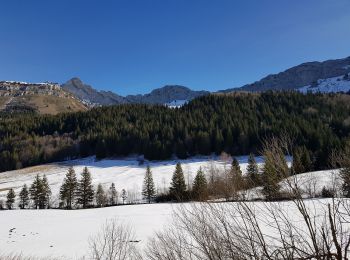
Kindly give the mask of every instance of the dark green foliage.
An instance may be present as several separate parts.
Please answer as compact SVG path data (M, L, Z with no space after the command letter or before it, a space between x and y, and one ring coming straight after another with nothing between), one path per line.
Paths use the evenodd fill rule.
M183 171L181 165L181 163L177 163L176 166L175 170L173 174L171 185L169 191L173 198L178 201L182 201L185 199L186 193L186 185L184 176Z
M250 187L255 187L260 185L261 183L261 181L259 173L259 169L257 164L255 160L254 154L250 154L248 159L247 174L247 182Z
M36 210L38 208L41 209L49 208L50 204L51 189L50 188L45 174L42 179L37 174L36 177L33 182L31 186L29 191L31 200L33 201L33 205Z
M108 201L109 205L116 205L118 201L117 202L118 198L118 194L114 183L112 183L109 189L108 194Z
M207 200L208 196L208 186L206 178L201 168L200 168L197 173L193 183L192 193L192 197L194 200L203 201Z
M151 203L151 200L154 198L155 194L155 187L151 170L149 166L147 166L146 173L144 179L142 194L145 199L146 199L148 203Z
M25 209L29 204L29 192L26 184L25 183L19 194L20 202L19 201L19 206L21 209Z
M91 181L91 175L87 167L84 167L83 171L81 175L81 178L78 183L76 197L77 195L77 203L79 204L84 208L86 208L90 206L93 201L94 197L94 192L93 187Z
M332 190L323 186L321 193L321 196L324 198L333 198L335 196L335 192Z
M158 105L129 104L95 108L89 111L56 115L12 114L0 114L0 171L10 170L43 163L92 155L96 155L98 159L110 156L121 156L133 153L144 154L146 159L166 159L175 154L181 159L198 154L220 153L224 151L232 155L239 155L251 153L261 150L261 140L287 132L296 141L295 145L299 147L305 146L314 164L315 169L327 168L332 150L341 148L344 139L349 136L350 128L346 121L350 113L349 97L345 95L304 94L291 92L267 92L259 94L210 95L195 99L179 109L172 109Z
M98 186L96 192L96 205L99 207L104 207L107 203L107 198L104 190L102 184L98 184Z
M74 170L73 167L70 167L67 172L64 180L62 185L60 189L60 200L65 204L66 208L71 209L72 209L75 199L77 187L78 184L76 175Z
M6 204L8 209L11 210L15 201L16 194L15 193L13 189L10 189L8 193L7 192L7 197Z
M312 169L312 160L311 160L309 151L307 150L305 146L301 147L297 147L293 153L292 173L294 174L298 174L311 171Z

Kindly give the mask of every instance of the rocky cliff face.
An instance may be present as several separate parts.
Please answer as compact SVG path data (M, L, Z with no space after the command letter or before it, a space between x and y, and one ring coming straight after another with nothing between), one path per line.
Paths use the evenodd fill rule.
M80 99L95 105L108 105L128 103L136 103L159 104L164 104L169 103L176 100L190 100L194 98L203 95L210 93L206 91L193 91L186 87L177 85L170 85L159 88L152 91L151 93L143 95L129 95L125 97L116 94L110 91L98 91L89 85L85 84L78 78L73 78L61 86L63 89L70 92Z
M248 84L242 87L234 89L229 89L222 92L237 91L235 90L246 91L255 91L278 90L288 90L295 89L317 83L318 80L323 79L331 78L344 75L350 72L350 57L347 58L334 60L329 60L322 62L312 62L304 63L286 70L286 71L276 74L270 75L258 81L251 84Z

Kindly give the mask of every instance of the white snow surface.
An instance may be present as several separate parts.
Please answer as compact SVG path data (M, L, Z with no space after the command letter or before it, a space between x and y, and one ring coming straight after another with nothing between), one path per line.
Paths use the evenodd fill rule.
M155 184L158 191L163 192L167 190L170 185L172 176L177 162L181 162L187 184L192 182L200 166L206 174L210 168L214 167L219 170L223 170L230 167L230 162L221 161L218 157L199 157L183 160L175 160L148 162L147 160L143 165L139 165L139 162L136 157L131 157L120 159L106 159L97 161L94 157L57 163L48 164L25 168L20 170L9 171L0 173L0 199L5 200L7 192L10 188L14 189L17 195L24 184L29 187L38 173L41 177L45 173L52 191L52 203L58 206L58 196L59 190L69 166L73 166L78 178L80 178L80 174L85 166L88 168L92 176L92 182L95 187L100 183L107 189L114 182L119 193L124 188L128 193L129 200L140 200L143 181L147 165L151 167ZM236 157L240 164L243 173L246 171L248 156ZM256 161L261 165L263 159L257 156Z
M320 92L323 93L342 92L346 92L350 91L350 80L344 80L344 75L342 76L341 76L318 80L317 85L314 86L310 85L305 86L298 89L300 92L305 93L309 92L316 93Z
M190 101L188 100L174 100L170 102L165 104L167 106L171 108L178 108L184 105Z

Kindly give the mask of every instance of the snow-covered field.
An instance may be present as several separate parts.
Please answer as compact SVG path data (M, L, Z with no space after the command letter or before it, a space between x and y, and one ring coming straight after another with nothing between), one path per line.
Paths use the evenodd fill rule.
M164 204L147 204L119 206L96 209L76 210L69 211L65 210L22 210L0 211L0 254L22 253L26 256L30 255L42 257L57 257L61 259L78 259L88 254L88 241L90 237L96 234L107 220L113 219L130 226L134 229L138 247L142 249L155 232L163 229L171 221L172 213L181 204L162 203ZM15 171L0 173L0 191L3 199L9 188L14 188L17 193L24 183L30 185L36 174L46 174L54 195L57 194L68 167L73 165L78 175L86 165L92 173L94 185L101 183L108 187L111 182L115 183L119 191L126 188L130 193L134 192L138 197L141 189L147 162L140 166L136 158L131 158L116 160L107 160L95 161L93 157L84 159L60 163L37 166ZM319 194L323 186L332 187L338 180L338 172L332 170L300 174L296 177L299 186L308 193ZM204 157L181 160L187 181L192 181L197 170L202 167L205 172L212 167L223 169L230 166L229 162L224 162L217 158L212 160ZM157 188L161 190L168 187L177 161L150 162ZM238 157L242 171L246 172L247 156ZM288 210L293 209L292 202L283 202ZM324 205L325 199L313 200L317 205ZM258 163L262 166L262 158L257 158ZM254 202L259 206L263 202ZM254 192L257 196L258 188ZM283 181L281 185L285 188Z
M206 174L210 168L214 167L219 170L222 170L230 167L230 162L224 162L218 158L200 157L183 160L173 160L153 162L146 162L140 166L137 158L113 159L96 161L94 157L89 158L58 163L29 167L24 169L0 173L0 199L4 200L9 189L13 188L17 195L22 187L25 183L29 187L37 174L41 175L46 174L52 191L52 203L57 205L59 189L62 183L69 166L73 166L79 179L83 167L87 166L92 175L93 183L96 187L99 182L107 189L113 181L119 193L123 189L127 190L128 194L130 200L137 200L141 198L141 192L146 166L149 164L152 170L154 180L157 190L162 192L168 189L177 161L181 162L187 184L192 182L200 166ZM247 156L236 157L240 163L242 171L245 172L247 164ZM261 165L263 158L259 157L255 159Z

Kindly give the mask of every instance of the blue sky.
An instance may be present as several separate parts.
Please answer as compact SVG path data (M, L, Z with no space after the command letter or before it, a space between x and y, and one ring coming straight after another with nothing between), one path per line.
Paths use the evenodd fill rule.
M156 0L92 1L88 0L26 1L0 1L1 20L0 25L0 80L15 80L35 82L42 81L52 81L62 83L72 77L77 76L97 89L111 90L122 95L148 92L153 89L168 84L181 84L197 90L204 89L212 91L234 87L253 82L268 74L275 73L306 61L323 60L350 56L350 0L344 0L254 0L197 0Z

